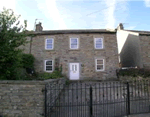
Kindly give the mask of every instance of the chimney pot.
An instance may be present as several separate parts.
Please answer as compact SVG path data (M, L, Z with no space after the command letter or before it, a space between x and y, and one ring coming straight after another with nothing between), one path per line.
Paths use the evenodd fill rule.
M40 21L39 24L36 24L36 30L34 31L38 32L41 32L43 30L42 23Z
M124 28L122 23L121 22L117 28L117 30L123 30Z

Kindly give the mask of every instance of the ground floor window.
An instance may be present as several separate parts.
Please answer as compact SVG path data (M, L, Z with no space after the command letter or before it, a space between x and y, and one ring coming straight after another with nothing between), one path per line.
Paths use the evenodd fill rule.
M96 71L104 71L104 59L96 59L96 64L95 62L96 66Z
M45 60L45 71L50 72L54 71L53 70L53 60Z

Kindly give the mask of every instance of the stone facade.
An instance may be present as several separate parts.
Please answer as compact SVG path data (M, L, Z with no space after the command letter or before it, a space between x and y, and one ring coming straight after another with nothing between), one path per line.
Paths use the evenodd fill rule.
M22 45L18 48L25 50L22 52L27 53L31 53L31 46L32 46L30 42L31 42L31 37L29 37L31 36L27 37L27 44L23 45Z
M146 69L150 69L150 35L140 35L140 41L141 51L141 55L144 69L145 68Z
M45 112L45 92L42 92L43 89L45 89L45 84L50 83L51 83L51 87L55 87L56 83L58 85L63 85L64 87L65 79L58 79L56 80L38 81L0 81L0 116L9 117L43 117ZM60 92L56 92L52 90L51 90L50 94L49 92L46 94L50 95L51 93L51 97L54 101L56 97L57 98Z
M44 72L44 60L51 59L55 62L56 59L59 59L59 63L61 64L63 69L62 70L63 74L69 78L69 63L72 62L76 62L80 63L80 79L88 79L86 78L93 79L98 79L100 80L113 77L113 78L116 77L116 69L118 69L119 65L118 56L118 52L116 36L116 32L112 32L114 33L102 33L96 34L98 33L92 34L94 33L74 34L56 34L38 35L33 38L32 41L31 53L33 54L36 59L35 64L35 70L38 72ZM97 72L95 69L95 59L98 58L103 58L105 61L105 69L106 70ZM70 50L69 47L69 41L71 37L75 37L79 38L79 49L75 50ZM94 47L94 38L96 38L97 37L103 37L104 47L104 49L98 50L97 51ZM52 50L45 50L45 39L47 39L48 38L53 38L54 40L54 49Z

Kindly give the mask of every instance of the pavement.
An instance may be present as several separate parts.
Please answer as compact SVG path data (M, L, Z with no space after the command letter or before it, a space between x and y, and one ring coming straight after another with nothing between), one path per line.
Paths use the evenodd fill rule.
M150 113L146 113L148 114L138 114L126 116L123 117L150 117Z

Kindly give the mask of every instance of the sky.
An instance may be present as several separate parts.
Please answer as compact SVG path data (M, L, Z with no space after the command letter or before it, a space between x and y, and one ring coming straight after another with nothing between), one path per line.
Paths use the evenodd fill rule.
M2 1L0 5L0 11L2 11L4 7L8 9L13 9L16 15L21 15L20 19L22 23L24 19L28 21L27 29L30 30L34 30L35 19L38 19L36 23L42 22L43 30L50 30L71 29L115 29L118 25L119 23L123 23L125 29L132 30L141 30L150 31L150 0L137 0L139 1L133 0L0 0L1 1Z

